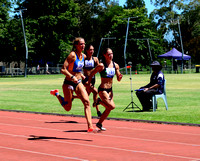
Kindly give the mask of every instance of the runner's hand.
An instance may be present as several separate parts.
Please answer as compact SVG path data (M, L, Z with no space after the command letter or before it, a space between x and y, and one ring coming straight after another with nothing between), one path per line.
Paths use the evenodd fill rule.
M74 76L72 79L72 82L77 83L78 83L78 79Z

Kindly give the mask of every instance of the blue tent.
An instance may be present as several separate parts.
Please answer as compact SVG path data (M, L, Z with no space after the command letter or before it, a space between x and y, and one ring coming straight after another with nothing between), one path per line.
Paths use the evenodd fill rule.
M172 59L182 60L182 53L177 50L178 49L173 48L173 49L166 53L158 56L158 57L162 58L166 58L170 59L174 58ZM191 56L184 54L183 55L183 60L190 60L191 58Z

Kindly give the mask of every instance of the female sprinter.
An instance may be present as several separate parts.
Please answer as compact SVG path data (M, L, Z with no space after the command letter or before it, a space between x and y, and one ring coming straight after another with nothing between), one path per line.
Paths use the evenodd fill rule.
M96 102L98 93L97 89L94 87L95 81L95 75L93 76L91 82L91 86L89 83L88 85L88 80L89 76L92 71L99 63L99 61L97 57L93 57L94 49L95 48L91 45L87 45L85 49L87 58L84 61L84 65L83 69L84 75L86 78L82 81L86 88L86 90L89 96L92 91L93 95L93 99L95 103ZM97 114L100 118L101 114L101 113L98 107L99 106L93 103L93 107L96 107Z
M57 97L59 101L63 107L66 111L70 111L72 106L73 90L76 94L81 100L84 105L84 111L88 126L88 132L92 132L93 130L92 120L91 115L91 111L90 106L89 97L86 90L85 90L84 86L81 82L81 79L83 76L81 72L84 65L84 60L86 56L81 52L84 51L85 45L85 41L83 38L79 37L73 41L73 48L71 52L66 59L60 72L66 76L62 87L63 88L64 98L60 95L58 90L53 90L49 93Z
M91 73L89 78L88 83L91 83L92 79L93 76L98 72L100 73L101 79L101 83L98 89L98 92L101 99L97 99L96 104L100 104L104 106L105 108L105 110L101 116L97 124L95 125L101 130L106 130L102 125L103 121L107 118L109 114L115 107L115 105L113 99L113 92L112 90L113 78L116 73L117 79L119 82L122 78L124 76L120 73L118 64L112 61L113 59L113 53L111 49L109 48L107 48L103 53L103 62L96 66L96 67Z

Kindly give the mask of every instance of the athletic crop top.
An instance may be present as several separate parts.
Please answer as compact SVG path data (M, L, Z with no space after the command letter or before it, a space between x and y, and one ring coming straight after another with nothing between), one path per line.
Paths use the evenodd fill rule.
M113 78L115 74L115 65L113 61L113 68L108 68L106 64L104 64L104 70L100 72L101 77L104 78Z
M90 69L88 70L95 68L96 64L93 57L92 56L92 60L86 60L85 58L84 62L84 66L83 69Z
M76 53L76 58L75 62L72 63L72 65L68 66L68 70L70 71L77 72L81 72L84 65L84 56L82 53L82 58L81 61L77 55Z

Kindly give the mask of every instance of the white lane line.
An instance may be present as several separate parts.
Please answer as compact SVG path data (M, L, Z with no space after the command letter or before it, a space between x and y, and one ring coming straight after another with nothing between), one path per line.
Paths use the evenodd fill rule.
M102 134L97 136L100 137L109 137L122 139L137 140L141 141L156 142L162 143L173 144L181 145L190 146L194 146L199 147L200 145L198 144L193 144L178 142L167 141L159 140L151 139L147 139L132 137L120 136L112 135L108 135L100 133ZM29 128L38 129L47 130L54 131L63 132L62 130L49 128L37 127L32 126L18 125L8 124L0 123L0 125L12 126L21 127ZM79 132L79 134L88 135L88 133L85 133ZM94 134L94 135L96 134L92 133L90 134Z
M36 119L38 120L34 119L22 118L16 117L4 116L0 116L0 117L5 118L9 118L21 120L25 120L36 121L45 122L43 121L47 122L48 120L44 119L45 120L41 119ZM56 116L59 117L64 117L62 116ZM52 122L52 120L51 120L48 122ZM66 117L65 116L65 118L66 118Z
M66 141L58 141L56 140L44 139L50 141L50 142L54 142L66 144L71 144L81 146L91 147L95 148L108 149L120 151L122 151L136 153L142 153L152 155L154 155L168 157L176 158L187 159L195 161L196 159L196 161L200 160L200 158L187 157L178 155L172 155L168 154L160 153L145 151L135 150L120 148L114 147L109 147L108 145L108 147L96 145L92 145L79 143L75 143ZM44 153L30 151L18 149L17 150L28 152L31 152L45 155L56 156L56 155ZM13 135L13 137L17 137L17 135ZM63 157L67 158L65 156L61 156L59 157ZM9 136L12 136L12 134L9 134ZM18 136L21 137L22 137L22 135ZM0 146L0 148L2 147L4 146ZM11 149L15 150L14 148Z
M126 127L125 126L121 127L118 127L114 126L116 127L111 126L107 126L108 128L121 129L133 130L142 131L149 131L153 132L166 133L166 132L169 133L176 134L187 135L200 136L200 133L188 133L178 132L163 130L165 131L161 130L157 130L145 129L138 128ZM33 119L29 119L19 118L14 117L0 116L1 117L5 117L15 119L24 120L28 120L32 121L31 120L36 121L45 122L43 121L48 122L48 120L40 120L36 119L38 120ZM86 125L86 123L84 124L78 124L84 126ZM53 120L49 121L49 122L53 122L51 121Z
M178 134L185 135L191 135L200 136L200 133L188 133L178 132L163 130L165 131L161 130L157 130L145 129L137 128L123 127L116 127L114 128L123 129L129 129L136 130L140 131L138 130L143 131L149 131L153 132L166 133ZM179 126L178 124L177 126Z
M69 144L73 144L77 145L86 146L98 148L109 149L121 151L123 151L135 153L143 153L152 155L156 155L168 157L178 158L187 159L192 160L190 159L195 160L200 160L200 158L186 157L185 156L173 155L161 153L152 152L144 151L136 150L132 150L120 148L112 147L108 147L95 145L91 145L79 143L74 143L66 141L52 141L54 142L65 143Z
M45 153L34 151L27 150L14 148L8 147L0 146L0 148L10 150L19 151L23 152L36 154L50 156L50 157L54 157L66 159L69 159L83 161L89 161L85 159L81 159L76 157L70 157L66 156L58 155L53 154Z

